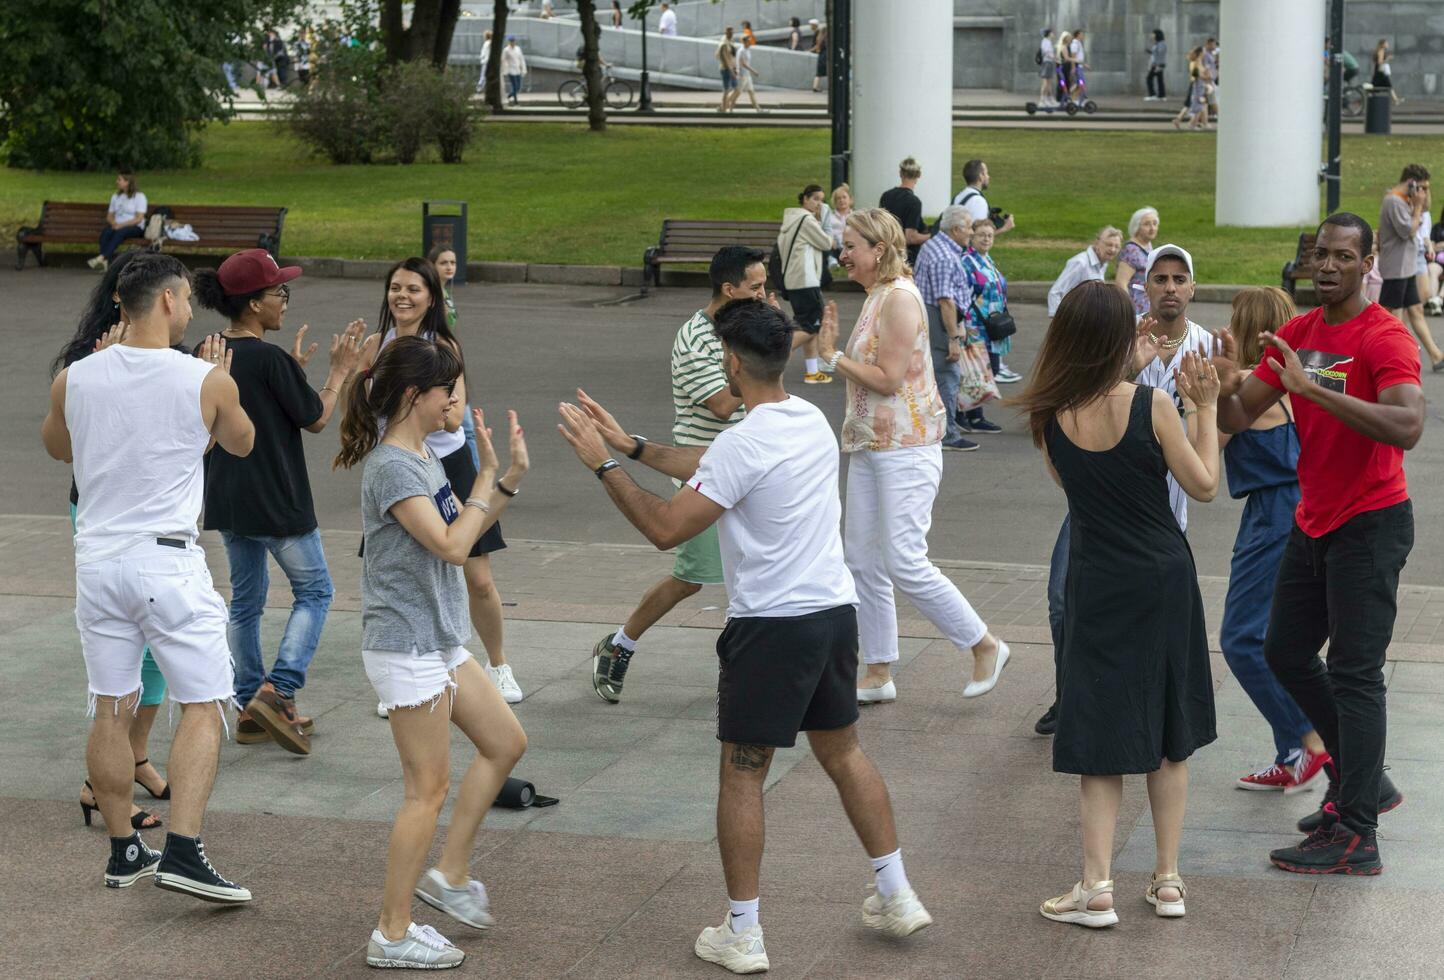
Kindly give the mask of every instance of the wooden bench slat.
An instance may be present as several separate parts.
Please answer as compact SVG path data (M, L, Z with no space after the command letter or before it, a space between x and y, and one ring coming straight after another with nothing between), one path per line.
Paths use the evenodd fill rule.
M780 222L691 219L664 219L656 245L648 248L644 257L644 292L646 287L646 272L651 269L655 283L660 286L660 270L663 265L708 264L719 248L730 246L754 247L770 255L780 232Z
M194 204L168 205L156 203L151 206L152 213L164 211L173 222L190 225L200 239L195 242L170 241L172 249L183 250L251 248L266 245L277 251L287 210L281 206ZM42 205L40 222L17 234L17 269L22 268L26 251L36 251L38 261L43 261L43 245L48 242L68 244L87 244L96 242L105 226L108 203L45 201ZM143 247L147 241L138 238L126 240L121 247Z

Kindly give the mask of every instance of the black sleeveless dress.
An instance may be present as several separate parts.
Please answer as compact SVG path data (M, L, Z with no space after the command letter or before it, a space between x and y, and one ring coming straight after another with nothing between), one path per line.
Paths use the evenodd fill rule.
M1163 758L1179 763L1216 738L1215 707L1202 602L1192 552L1170 509L1164 457L1151 424L1152 387L1138 386L1131 404L1127 429L1117 446L1097 453L1076 447L1054 421L1046 431L1046 447L1068 499L1071 526L1066 591L1064 639L1059 672L1058 723L1054 744L1054 771L1087 775L1144 774L1158 769Z

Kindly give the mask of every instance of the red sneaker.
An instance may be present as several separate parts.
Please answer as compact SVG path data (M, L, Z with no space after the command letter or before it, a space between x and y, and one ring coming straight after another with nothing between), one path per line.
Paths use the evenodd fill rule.
M1241 789L1259 791L1285 791L1294 781L1294 773L1287 767L1282 767L1276 764L1272 764L1267 767L1242 777L1237 781L1236 786Z
M1292 767L1292 781L1284 787L1284 792L1289 795L1313 788L1322 780L1327 780L1327 774L1323 766L1332 761L1327 752L1314 753L1302 748L1298 761Z

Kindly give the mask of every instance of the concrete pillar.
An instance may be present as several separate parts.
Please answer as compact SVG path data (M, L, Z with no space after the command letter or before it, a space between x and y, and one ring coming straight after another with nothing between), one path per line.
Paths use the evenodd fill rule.
M1219 225L1250 226L1313 226L1319 219L1319 169L1321 164L1323 101L1323 51L1327 0L1220 0L1221 84L1218 91L1220 119L1217 146L1215 222Z
M952 173L952 132L953 0L910 0L906 5L863 0L852 5L852 186L858 206L876 207L880 194L898 184L898 163L906 157L915 157L923 171L916 191L927 214L936 214L950 202L952 184L961 180Z

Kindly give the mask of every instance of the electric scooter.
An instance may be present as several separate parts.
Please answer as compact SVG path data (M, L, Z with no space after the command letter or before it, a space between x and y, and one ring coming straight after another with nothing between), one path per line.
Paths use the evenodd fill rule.
M1076 85L1081 96L1078 100L1072 99L1061 64L1057 69L1059 77L1058 89L1062 96L1061 100L1051 105L1044 105L1034 101L1025 102L1025 110L1030 116L1040 112L1047 114L1062 112L1073 117L1081 110L1090 115L1097 111L1097 104L1086 96L1086 87L1082 67L1078 65Z

